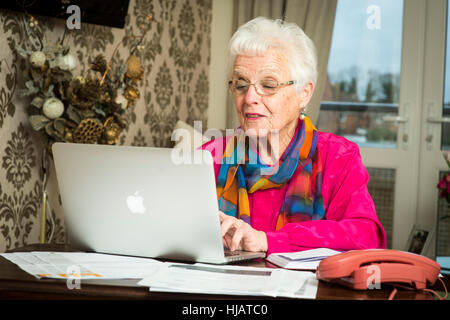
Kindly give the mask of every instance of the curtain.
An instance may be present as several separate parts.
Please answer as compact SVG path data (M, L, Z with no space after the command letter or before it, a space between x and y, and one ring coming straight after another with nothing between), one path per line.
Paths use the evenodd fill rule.
M313 96L310 101L307 108L307 113L313 123L317 123L321 100L327 75L327 67L336 10L337 0L234 0L234 7L233 32L246 22L258 16L264 16L270 18L281 18L288 22L294 22L311 38L317 48L318 60L318 77ZM227 115L227 128L234 128L239 126L233 100L231 94L229 97Z

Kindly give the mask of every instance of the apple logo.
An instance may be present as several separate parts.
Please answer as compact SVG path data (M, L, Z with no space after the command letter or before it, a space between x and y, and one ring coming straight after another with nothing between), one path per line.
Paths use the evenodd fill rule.
M139 195L139 191L135 191L134 195L129 195L126 200L127 204L128 207L131 212L137 214L142 214L146 212L146 209L143 203L144 198L143 197Z

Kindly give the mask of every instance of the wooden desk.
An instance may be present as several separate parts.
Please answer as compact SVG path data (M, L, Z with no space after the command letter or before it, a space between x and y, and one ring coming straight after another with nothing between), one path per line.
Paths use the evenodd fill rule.
M167 293L149 292L148 288L136 286L137 280L82 280L80 289L67 289L66 280L38 279L28 274L12 263L0 256L0 300L21 299L55 299L59 300L88 299L129 299L186 300L236 300L241 299L250 300L255 299L259 300L274 299L270 297L258 297L219 295L176 293ZM320 281L318 286L317 299L334 300L339 299L350 300L373 299L384 300L388 298L393 288L387 288L362 291L353 290L345 287ZM75 251L64 245L41 245L37 244L20 248L12 251ZM426 293L399 289L394 299L423 300L433 300L432 296ZM239 264L248 266L276 268L277 267L262 259ZM433 289L442 290L441 284L438 280ZM447 288L450 288L448 276L446 280Z

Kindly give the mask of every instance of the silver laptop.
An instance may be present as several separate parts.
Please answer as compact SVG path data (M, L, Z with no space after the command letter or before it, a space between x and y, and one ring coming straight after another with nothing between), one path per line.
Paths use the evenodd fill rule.
M199 151L183 160L175 149L142 147L60 143L56 143L52 147L57 177L70 244L83 250L96 252L184 261L222 264L234 261L264 257L265 253L243 252L230 252L224 249L221 234L212 157L208 151Z

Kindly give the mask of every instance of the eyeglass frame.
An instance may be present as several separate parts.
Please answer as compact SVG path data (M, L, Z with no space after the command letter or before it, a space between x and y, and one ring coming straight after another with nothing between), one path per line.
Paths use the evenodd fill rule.
M258 91L258 87L255 85L261 81L265 81L263 80L258 80L252 83L242 80L243 81L247 82L248 84L247 90L243 93L235 92L232 88L233 81L238 81L239 79L237 80L231 80L228 82L229 90L234 93L237 94L246 94L252 84L255 88L255 91L258 95L263 96L270 96L276 94L279 90L282 87L290 85L296 84L299 82L296 80L290 80L282 83L278 83L278 81L274 80L273 81L277 82L276 91L276 92L269 94L262 94Z

